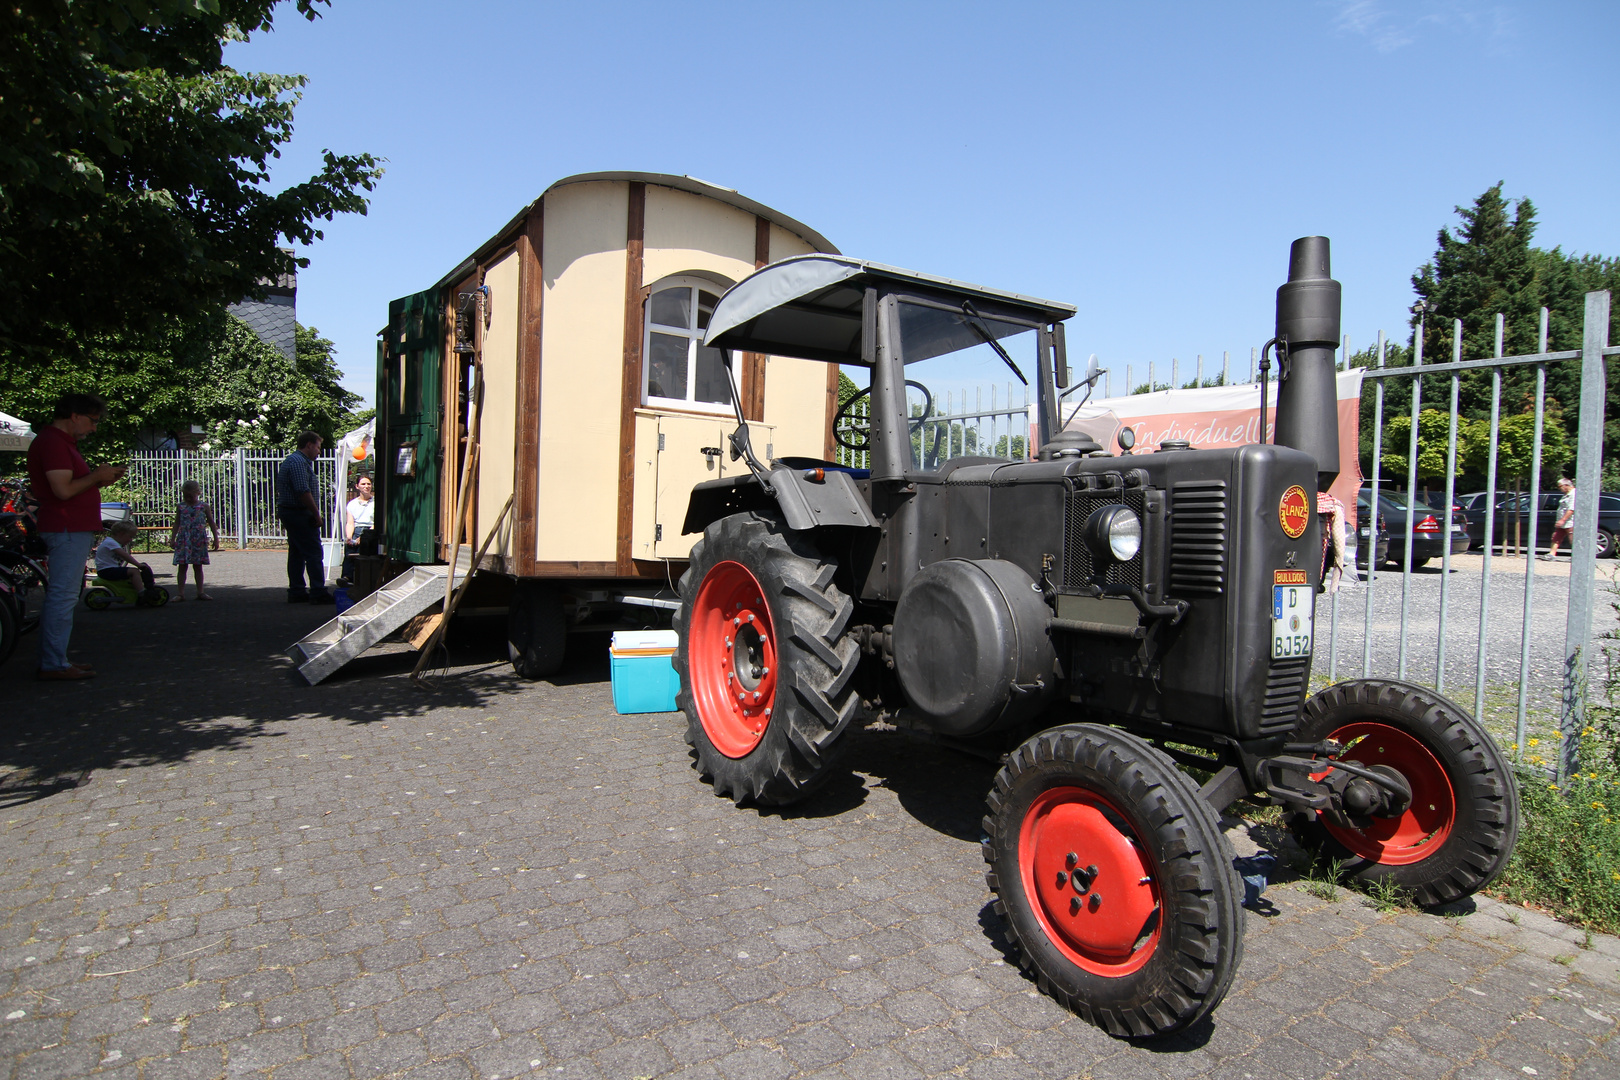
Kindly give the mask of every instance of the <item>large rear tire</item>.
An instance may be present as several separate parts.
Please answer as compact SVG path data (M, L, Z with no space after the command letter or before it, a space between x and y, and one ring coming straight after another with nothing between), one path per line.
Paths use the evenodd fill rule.
M1090 1022L1119 1037L1160 1037L1179 1031L1207 1015L1224 998L1242 958L1244 914L1229 847L1213 810L1168 757L1137 737L1103 726L1076 724L1049 729L1022 743L998 773L983 823L987 881L1023 967L1034 970L1040 989Z
M546 678L557 673L563 665L567 640L567 622L560 599L555 589L547 583L536 581L519 581L515 587L510 603L508 618L509 656L516 674L526 679L535 680Z
M1342 877L1366 882L1391 881L1421 906L1441 906L1483 889L1507 867L1519 825L1519 795L1511 768L1488 733L1464 709L1432 690L1400 681L1368 679L1339 683L1308 699L1296 739L1306 743L1332 738L1350 747L1340 756L1349 762L1395 769L1412 788L1412 803L1397 817L1373 817L1368 828L1354 829L1331 822L1312 811L1290 815L1290 824L1301 842L1340 862Z
M712 523L691 551L689 569L680 581L681 603L673 622L680 638L674 662L681 682L676 701L688 718L687 742L693 747L696 769L712 782L716 794L761 805L784 805L802 799L826 781L860 703L850 681L860 658L858 644L846 632L854 603L832 582L837 562L820 554L806 536L789 532L773 518L746 512Z

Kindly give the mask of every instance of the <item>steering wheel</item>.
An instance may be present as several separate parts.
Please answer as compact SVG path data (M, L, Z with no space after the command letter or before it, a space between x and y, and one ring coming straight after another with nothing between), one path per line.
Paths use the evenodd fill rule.
M843 421L857 419L851 411L856 403L871 396L871 386L859 390L840 407L834 418L834 435L836 443L850 450L863 451L870 448L870 425L858 427L851 423L847 431L841 427ZM909 433L915 435L931 417L933 400L930 392L926 386L917 381L906 380L905 385L917 389L925 399L924 408L921 414L909 422ZM845 435L859 438L858 443ZM860 419L869 421L869 417L860 417Z

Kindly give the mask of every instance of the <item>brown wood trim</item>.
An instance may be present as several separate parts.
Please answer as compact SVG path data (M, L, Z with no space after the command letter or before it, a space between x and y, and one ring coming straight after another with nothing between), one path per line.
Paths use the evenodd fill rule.
M743 412L745 419L761 423L764 419L766 357L761 353L747 352L741 356L741 389ZM770 222L762 216L756 215L754 263L756 270L769 263L770 245Z
M634 413L640 416L686 416L715 419L723 422L736 417L732 411L714 411L694 409L685 409L672 406L656 405L638 406Z
M517 246L520 260L516 419L512 543L513 562L518 573L531 573L536 560L538 496L538 460L541 390L541 338L543 323L543 244L544 200L532 210Z
M834 422L838 407L839 365L835 363L827 363L827 394L825 410L824 460L835 461L836 442L834 436Z
M640 403L642 357L645 202L645 183L633 181L628 184L626 240L626 270L621 398L620 444L617 513L616 566L619 573L628 575L632 569L632 539L633 513L635 409Z
M628 569L622 569L617 562L575 561L535 561L532 569L517 576L545 578L600 578L667 579L675 581L685 572L687 560L671 560L668 566L662 561L632 560Z

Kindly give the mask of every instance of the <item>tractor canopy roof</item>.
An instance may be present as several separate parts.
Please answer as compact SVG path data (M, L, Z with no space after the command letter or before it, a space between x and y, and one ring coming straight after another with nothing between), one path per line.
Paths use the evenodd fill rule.
M1043 322L1061 321L1076 314L1073 306L838 255L814 254L786 258L760 269L731 288L720 299L707 326L706 346L860 365L864 364L862 342L864 292L870 286L914 292L951 303L968 302L992 312Z

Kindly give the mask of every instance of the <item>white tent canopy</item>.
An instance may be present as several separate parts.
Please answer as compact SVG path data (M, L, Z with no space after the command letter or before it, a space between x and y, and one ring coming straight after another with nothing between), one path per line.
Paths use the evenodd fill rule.
M26 451L34 438L34 432L29 424L0 411L0 451Z
M375 424L374 419L341 437L336 443L336 481L333 487L334 508L333 517L333 535L341 536L344 511L348 500L348 471L351 462L363 460L372 453ZM364 450L357 457L356 450Z

